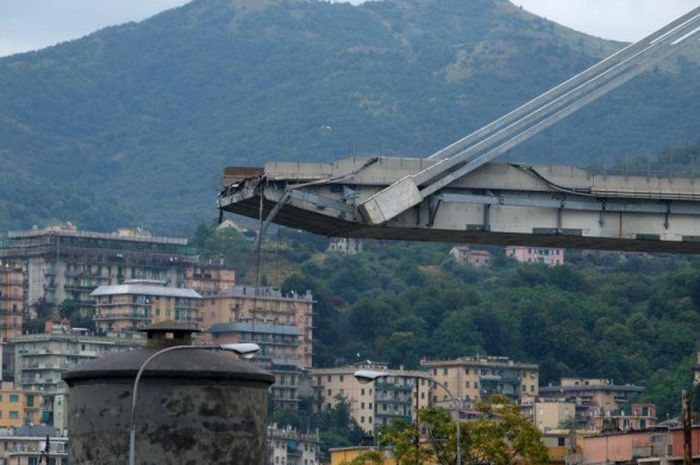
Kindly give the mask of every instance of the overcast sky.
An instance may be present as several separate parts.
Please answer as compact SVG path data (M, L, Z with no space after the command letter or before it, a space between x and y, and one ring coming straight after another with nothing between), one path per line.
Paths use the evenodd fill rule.
M187 0L0 0L0 56L42 48L66 40L78 38L106 26L144 19L160 11L187 3ZM605 38L630 41L640 38L695 7L700 6L700 0L511 0L532 12L556 21L572 28Z

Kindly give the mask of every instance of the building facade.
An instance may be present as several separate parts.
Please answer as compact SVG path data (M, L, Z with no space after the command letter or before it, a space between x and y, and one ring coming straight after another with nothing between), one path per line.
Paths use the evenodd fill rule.
M41 394L40 423L55 426L60 429L64 429L65 411L67 406L65 401L66 385L61 379L61 373L79 364L111 352L123 351L142 346L146 340L140 335L132 335L120 337L108 337L90 336L57 328L56 332L21 336L12 341L15 348L15 388L24 392Z
M455 397L464 401L466 407L480 400L487 400L494 395L503 395L518 403L525 404L534 402L539 392L539 369L537 365L514 362L506 357L494 357L477 356L473 357L462 357L451 360L432 361L422 360L421 364L433 379L447 386ZM448 394L438 387L433 393L432 403L441 406L450 407L451 402Z
M200 264L187 268L185 278L184 287L196 290L201 296L222 295L235 286L236 279L235 270L225 267L223 263L217 264L210 264Z
M254 359L255 364L270 371L275 377L275 382L270 388L274 408L297 408L300 400L300 386L306 367L301 366L300 350L303 333L296 326L262 322L243 318L233 323L220 323L212 325L208 330L214 344L223 344L249 342L256 342L261 349Z
M215 324L224 323L233 323L241 321L276 325L296 327L301 334L297 353L300 369L310 369L312 365L313 341L313 298L310 292L303 294L292 292L286 295L276 288L236 285L223 294L214 296L209 296L202 300L200 311L202 329L206 330Z
M151 236L147 231L123 229L111 233L84 232L68 224L40 230L9 232L0 239L0 262L22 266L25 272L24 303L28 310L37 305L49 305L54 307L66 300L72 300L79 305L85 317L91 315L94 303L89 294L98 286L119 284L128 279L149 279L167 281L171 286L180 287L186 283L188 269L195 266L198 261L196 250L188 245L187 239Z
M105 334L116 332L134 332L149 325L169 320L191 324L196 329L199 325L200 319L198 315L201 296L192 289L168 287L164 281L142 280L127 280L122 284L101 286L93 291L89 296L95 300L95 312L93 317L98 333Z
M573 403L576 405L576 423L583 428L592 430L617 429L617 418L621 425L634 425L647 428L656 424L655 409L652 404L636 404L635 411L630 404L630 397L645 392L643 387L632 385L615 385L611 380L587 378L562 378L559 386L547 386L540 387L540 400L544 400ZM608 427L605 422L612 421ZM631 415L638 412L640 415Z
M37 425L41 423L41 409L43 398L38 392L20 390L15 387L14 383L10 382L2 382L0 386L0 428L14 428L26 425Z
M459 263L472 267L479 268L487 267L491 261L491 254L485 250L474 250L467 246L454 246L449 253L452 258Z
M47 434L42 434L50 430L42 428L21 428L13 431L5 431L0 434L0 462L4 465L40 465L46 463L53 465L68 465L68 438L64 436L48 435L48 461L46 460L47 442Z
M431 385L429 380L416 378L426 376L424 372L405 370L389 370L385 363L374 363L369 362L333 368L313 369L311 373L314 396L314 410L318 412L332 408L342 401L349 402L352 417L364 431L372 433L378 428L390 424L394 419L415 420L416 401L419 409L429 406L431 395ZM386 372L389 376L364 385L354 377L354 372L361 369Z
M268 444L267 465L320 465L319 450L320 445L319 432L302 433L290 427L284 428L280 428L275 424L268 426L267 446Z
M564 265L564 249L556 248L527 247L521 246L508 246L506 249L506 257L515 260L520 263L541 263L550 266Z
M25 310L24 294L26 282L25 277L25 270L23 265L19 263L9 263L3 264L0 260L0 341L10 341L15 337L22 334L23 321Z

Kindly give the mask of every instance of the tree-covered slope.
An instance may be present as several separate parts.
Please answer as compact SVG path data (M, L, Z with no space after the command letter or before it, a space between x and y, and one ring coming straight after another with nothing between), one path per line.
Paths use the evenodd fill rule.
M12 212L31 212L37 203L56 217L65 207L60 195L41 196L32 186L45 185L60 193L68 187L78 199L93 199L93 205L117 205L117 211L154 230L184 230L213 213L213 202L223 166L259 165L268 160L330 160L353 154L425 155L489 121L614 51L620 45L588 37L528 14L504 0L387 0L360 5L292 0L196 0L186 6L160 14L141 23L109 28L84 38L37 52L0 59L0 157L4 175L13 178L0 197L0 226L29 226L44 217ZM647 153L696 138L700 93L696 61L683 58L635 82L520 149L513 157L581 164L624 154ZM79 203L63 215L88 227L111 227L124 221L102 208L89 212Z

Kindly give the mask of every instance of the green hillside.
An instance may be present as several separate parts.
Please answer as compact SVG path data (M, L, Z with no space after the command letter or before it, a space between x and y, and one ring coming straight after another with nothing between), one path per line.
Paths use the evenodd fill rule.
M272 0L196 0L186 6L160 14L144 22L109 28L84 38L38 52L0 58L0 227L25 227L57 219L71 220L86 228L110 228L128 221L159 231L182 232L215 215L213 205L221 168L236 165L259 165L268 160L333 160L350 154L425 155L489 121L614 51L620 45L589 37L528 14L504 0L391 0L355 5L314 1ZM697 62L682 57L630 85L519 149L512 157L527 160L586 164L623 156L653 153L666 146L696 140L700 93Z

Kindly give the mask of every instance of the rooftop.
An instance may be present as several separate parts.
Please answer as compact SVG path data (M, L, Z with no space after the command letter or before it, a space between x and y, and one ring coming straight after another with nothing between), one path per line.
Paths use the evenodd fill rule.
M94 290L90 295L93 297L97 297L119 295L140 295L164 297L186 298L195 299L202 299L201 295L191 289L183 288L167 287L159 282L153 281L127 281L123 284L117 285L107 285L101 286Z
M430 360L424 359L420 361L420 365L428 367L441 367L462 366L466 365L471 366L508 367L525 368L527 369L538 370L539 366L535 364L522 363L511 360L507 357L483 356L476 355L478 356L466 356L448 360Z
M312 302L313 298L311 292L307 291L303 294L299 294L292 290L289 294L285 294L278 288L258 286L240 285L236 285L229 289L222 297L247 297L265 299L271 299L293 301L299 301Z
M108 233L84 231L78 231L77 228L55 227L51 227L43 229L38 229L19 231L11 231L7 233L7 237L12 239L21 238L27 238L49 236L72 237L80 238L116 240L181 245L187 245L189 241L185 238L178 238L158 236L153 236L147 231L140 229L132 229L122 228L117 231Z

